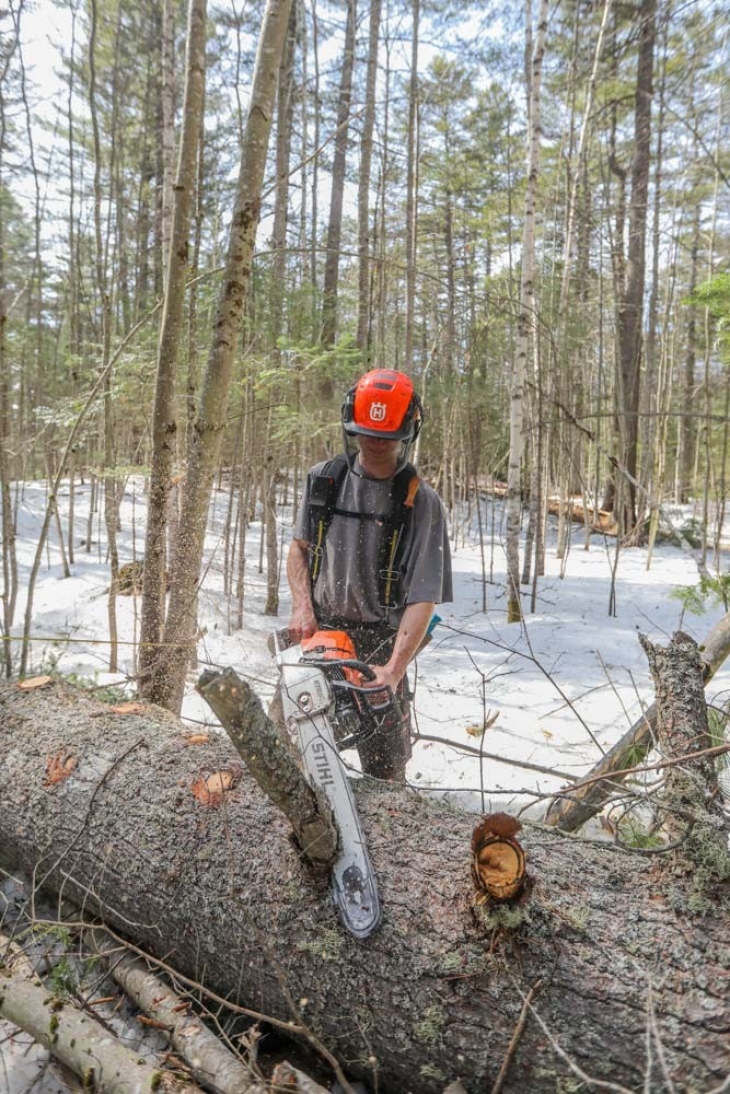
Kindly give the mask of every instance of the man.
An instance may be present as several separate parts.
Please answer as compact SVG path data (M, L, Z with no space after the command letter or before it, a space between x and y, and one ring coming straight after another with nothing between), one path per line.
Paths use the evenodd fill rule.
M426 638L435 605L452 600L451 558L444 514L438 494L418 477L406 458L422 424L422 406L409 377L397 371L377 370L366 373L348 393L341 409L345 455L315 466L309 473L295 526L286 568L293 601L289 630L293 641L301 641L323 627L347 631L354 642L359 658L372 666L375 678L367 686L376 690L389 687L398 697L402 715L397 724L386 718L378 731L357 745L364 771L376 777L404 781L406 764L411 755L409 702L406 669Z

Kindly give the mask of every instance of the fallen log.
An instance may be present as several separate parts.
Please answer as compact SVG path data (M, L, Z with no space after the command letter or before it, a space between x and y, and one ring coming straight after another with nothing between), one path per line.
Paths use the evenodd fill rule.
M690 899L678 919L679 887L696 884L693 876L674 877L666 891L657 886L653 860L527 824L520 835L533 888L516 902L475 907L471 872L474 817L396 787L361 781L356 795L385 910L383 927L362 944L339 928L327 878L307 865L290 837L290 826L244 769L224 735L193 738L173 715L152 707L121 714L60 683L24 692L11 682L0 684L0 855L7 865L33 870L38 884L61 893L183 972L251 1010L310 1029L340 1060L348 1074L387 1094L437 1094L458 1078L469 1094L491 1088L499 1077L501 1091L553 1092L578 1071L595 1079L650 1089L659 1061L678 1091L708 1092L730 1073L729 896L721 886L709 893L713 915L694 915ZM662 1050L646 1052L648 1038Z
M591 532L605 535L616 536L618 527L616 518L613 512L591 506L585 506L583 500L574 497L567 500L555 497L549 497L547 503L548 512L552 515L559 516L562 512L572 523L579 523L589 528Z
M106 959L111 976L144 1013L169 1037L172 1047L190 1067L194 1079L217 1094L266 1094L264 1085L253 1072L214 1035L191 1009L191 1005L159 980L140 959L132 956L105 936L103 931L90 929L85 936L89 951Z
M81 1080L84 1091L114 1094L203 1094L199 1087L180 1079L153 1066L113 1035L91 1015L42 985L22 954L6 957L0 968L0 1017L23 1029ZM0 936L0 946L10 954L8 940Z

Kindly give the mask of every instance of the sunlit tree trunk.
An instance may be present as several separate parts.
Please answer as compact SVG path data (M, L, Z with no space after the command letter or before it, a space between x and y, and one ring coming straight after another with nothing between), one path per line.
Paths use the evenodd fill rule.
M166 263L167 274L165 300L159 345L152 427L153 441L146 535L139 662L140 692L146 696L161 658L159 644L164 617L166 538L169 493L171 489L176 448L177 423L175 401L175 379L179 345L183 330L183 310L186 278L188 270L191 211L196 190L196 176L205 80L206 16L206 0L189 0L184 110L179 157L174 189L173 231Z
M6 223L4 202L0 201L0 490L2 565L3 571L2 598L2 651L0 655L7 677L12 673L12 651L9 639L14 618L18 587L18 577L15 541L15 525L11 486L12 470L9 459L11 431L9 366L6 356L6 329L10 305L5 274L5 245ZM12 58L18 43L19 26L16 22L12 39L6 41L2 68L0 72L0 195L5 189L4 155L7 135L7 125L4 87Z
M0 201L0 505L2 513L2 551L3 573L2 602L2 659L7 677L11 676L12 662L10 636L17 594L17 568L9 457L10 445L9 382L5 348L7 293L5 282L5 230L3 205ZM0 189L3 184L2 157L5 138L5 114L3 102L0 96Z
M337 323L337 302L341 237L347 149L348 125L351 103L355 42L356 18L356 0L347 0L347 16L344 51L341 74L332 175L330 210L327 236L323 290L321 342L327 349L335 345ZM324 390L329 391L330 386L327 382Z
M194 610L203 553L207 515L225 420L234 357L248 293L256 230L259 222L263 180L281 56L289 19L291 0L268 0L263 20L244 137L242 158L226 259L197 419L190 448L190 464L184 491L179 534L171 570L170 599L163 639L166 650L165 662L156 666L148 693L154 701L173 710L179 710L183 699L186 670L194 644Z
M360 163L358 185L358 311L356 342L365 362L370 358L371 308L371 243L370 192L373 140L376 106L375 102L381 4L381 0L371 0L365 102L365 109L360 147Z
M641 0L639 11L639 44L634 121L634 152L631 167L631 195L629 213L627 257L624 280L615 286L617 305L617 334L619 405L619 415L622 437L622 461L629 474L623 488L625 503L619 516L620 526L625 533L633 532L637 518L636 478L638 463L638 417L639 413L643 302L645 282L646 230L648 215L648 186L651 161L651 105L653 89L653 67L655 38L656 0Z
M682 392L682 416L680 420L681 456L680 468L681 476L677 488L677 501L682 503L686 502L693 487L694 471L694 457L697 439L697 429L695 416L696 403L697 305L691 300L697 286L698 274L702 206L697 199L694 209L690 253L688 257L689 267L688 295L691 301L687 306L686 317L686 343Z
M89 101L94 153L93 201L95 284L100 319L101 367L104 378L103 401L104 473L104 515L110 571L110 580L107 605L110 650L109 659L109 672L117 672L118 642L116 603L119 565L117 540L118 518L114 419L112 391L112 371L107 368L110 358L112 313L110 292L107 282L107 264L103 230L102 152L99 112L96 57L99 15L97 0L90 0L91 23L89 43Z
M508 593L508 622L520 621L522 617L520 590L519 541L521 512L524 388L530 338L535 328L535 292L534 281L535 259L535 222L541 127L540 103L542 68L547 27L548 0L541 0L536 34L530 58L529 89L527 188L525 199L522 252L521 282L516 351L510 398L510 443L507 491L507 523L506 546ZM527 26L530 33L532 25L532 5L527 1Z
M278 343L283 331L284 298L287 267L287 239L290 167L293 113L293 76L294 52L297 30L298 3L293 3L285 46L282 57L278 82L276 145L276 192L271 245L273 251L271 297L271 333L273 350L279 356Z
M174 155L175 137L175 52L174 5L173 0L163 0L161 15L162 24L161 43L161 149L162 169L161 192L161 236L163 275L165 287L167 284L170 249L173 234L174 201L173 194Z
M418 61L420 0L412 0L411 66L410 71L408 110L406 219L405 232L406 246L405 351L405 369L411 371L413 363L417 238L418 136Z

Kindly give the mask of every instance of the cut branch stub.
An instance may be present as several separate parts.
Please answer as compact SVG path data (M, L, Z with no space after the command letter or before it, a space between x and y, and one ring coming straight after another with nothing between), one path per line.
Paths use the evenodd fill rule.
M503 813L495 813L486 816L474 831L472 836L473 874L477 891L475 899L475 904L482 904L489 900L499 902L513 899L521 894L525 881L525 854L519 842L514 838L522 826L516 818Z
M250 772L269 798L289 819L305 857L313 864L319 866L331 864L337 851L339 836L335 822L324 799L311 787L272 723L264 713L258 698L248 685L231 668L223 672L205 672L198 681L197 690L214 712Z

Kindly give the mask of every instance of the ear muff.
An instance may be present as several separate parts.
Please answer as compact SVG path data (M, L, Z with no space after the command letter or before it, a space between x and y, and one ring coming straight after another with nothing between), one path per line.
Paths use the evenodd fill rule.
M412 441L415 441L419 434L424 420L424 415L422 403L420 397L414 392L408 412L407 416L409 416L413 424Z
M341 409L341 417L343 425L347 425L353 422L354 418L354 406L356 387L352 386L348 391L343 402Z

